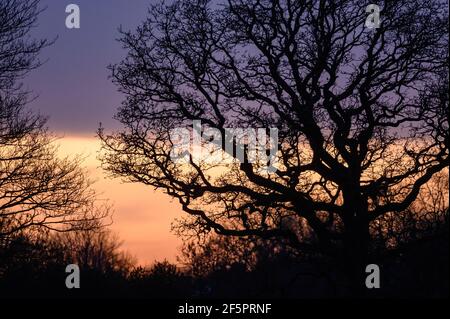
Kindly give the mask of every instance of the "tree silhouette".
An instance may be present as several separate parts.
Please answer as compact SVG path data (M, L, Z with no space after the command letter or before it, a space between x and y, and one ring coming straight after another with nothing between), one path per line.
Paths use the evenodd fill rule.
M85 271L91 269L103 274L113 273L115 272L127 275L128 270L136 263L132 257L120 249L122 244L117 235L109 230L100 229L84 229L77 231L58 233L49 239L56 250L63 252L65 260L75 264Z
M125 126L123 130L110 135L99 129L104 149L102 157L105 169L115 176L153 186L178 199L188 217L179 222L179 229L201 233L213 230L222 235L271 237L283 238L300 250L316 250L342 259L356 292L364 285L364 270L369 260L370 225L384 216L404 211L414 203L422 187L436 174L448 167L448 76L448 41L447 8L439 1L380 1L381 21L379 28L365 28L367 2L355 0L322 1L256 0L231 0L220 3L198 0L152 6L148 19L133 32L124 32L121 41L128 54L123 61L111 67L113 79L126 98L115 117ZM202 122L204 131L213 128L222 133L222 141L211 153L211 158L225 151L225 128L278 128L276 172L260 170L258 163L235 161L226 164L194 159L192 151L183 165L173 161L171 151L177 144L170 130L181 127L192 127L194 119ZM246 160L251 155L244 145Z
M110 296L118 296L123 293L128 275L134 268L134 260L126 253L121 250L121 243L115 234L108 230L98 229L85 229L66 232L37 231L33 232L28 229L13 234L5 240L0 240L0 258L2 262L0 266L0 297L22 297L26 296L39 297L70 297L83 296L87 297ZM83 288L81 292L67 289L64 283L66 276L64 270L68 264L77 264L82 272Z
M6 0L0 2L0 238L32 228L43 228L65 230L95 227L97 221L108 214L108 209L104 207L96 207L96 197L84 170L80 166L80 159L59 158L56 147L51 143L54 139L47 131L44 118L27 110L26 105L31 95L23 89L21 81L29 72L40 65L38 55L42 48L50 44L48 40L33 40L30 36L30 32L36 23L39 12L38 1Z

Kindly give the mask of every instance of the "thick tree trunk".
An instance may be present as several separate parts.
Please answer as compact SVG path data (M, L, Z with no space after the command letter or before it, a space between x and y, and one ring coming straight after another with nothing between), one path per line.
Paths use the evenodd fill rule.
M368 245L369 237L367 224L359 220L355 220L345 226L346 230L344 246L344 263L349 280L352 294L356 296L364 296L366 291L365 281L366 275L365 270L368 263Z
M367 290L365 283L366 275L365 270L368 263L368 252L370 235L369 234L369 227L367 215L367 206L357 194L353 193L350 201L347 197L347 213L344 222L345 231L344 238L344 248L343 253L345 270L349 280L351 292L354 296L362 297L366 294Z

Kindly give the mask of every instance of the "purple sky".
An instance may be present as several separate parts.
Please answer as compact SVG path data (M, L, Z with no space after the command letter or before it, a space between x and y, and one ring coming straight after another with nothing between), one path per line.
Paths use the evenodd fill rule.
M26 87L39 96L31 105L32 109L50 117L49 126L53 132L68 134L81 134L94 135L100 121L106 129L114 128L118 125L112 118L122 98L108 78L109 72L106 68L108 64L119 62L125 53L116 40L119 36L118 28L121 24L125 30L133 29L144 20L152 0L75 0L69 1L41 0L41 6L47 9L39 16L39 24L32 34L38 37L45 37L51 39L58 36L56 43L42 52L41 59L47 61L44 65L30 74L25 80ZM66 14L65 9L70 2L76 4L81 8L81 29L67 29L65 25Z
M114 222L111 227L123 241L123 248L136 257L142 265L166 258L174 263L181 242L170 230L170 223L182 213L179 206L172 202L170 197L140 184L122 184L119 179L106 179L95 157L99 148L99 141L93 138L80 138L80 134L86 137L94 137L100 121L108 131L121 127L113 118L123 97L108 78L110 71L106 69L109 64L119 62L127 53L116 40L120 36L118 30L120 25L125 30L134 30L145 18L152 0L41 0L41 6L47 9L39 16L38 25L33 32L33 37L53 39L59 37L54 44L43 51L40 55L41 61L47 61L44 65L30 73L24 80L26 88L38 96L29 106L33 110L49 117L49 130L64 138L58 141L63 156L82 153L87 156L85 164L95 181L94 187L99 193L101 198L108 198L114 206ZM80 7L81 29L67 29L65 25L67 14L64 9L72 2Z

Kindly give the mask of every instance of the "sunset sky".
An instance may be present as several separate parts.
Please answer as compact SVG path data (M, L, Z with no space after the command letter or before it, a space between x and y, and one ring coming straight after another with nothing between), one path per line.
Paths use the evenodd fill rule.
M118 129L118 123L113 120L114 113L121 102L122 97L108 78L107 64L119 62L125 53L115 39L119 38L118 26L126 30L132 30L145 18L151 0L135 0L131 1L119 0L77 0L72 2L48 0L42 0L41 4L46 9L41 14L34 32L35 37L57 38L55 43L41 53L41 59L45 64L30 74L25 81L25 87L39 97L29 105L33 110L49 117L48 125L51 131L62 137L59 141L61 153L69 155L80 154L87 156L85 164L96 181L95 186L102 198L109 199L115 206L114 222L111 228L119 234L124 243L123 247L139 259L140 264L148 264L156 260L167 259L173 262L181 242L170 230L172 220L181 214L181 208L168 196L142 185L123 183L119 180L106 179L96 158L100 143L94 136L100 122L106 130ZM70 3L76 3L81 9L81 29L66 29L65 24L66 15L65 8Z

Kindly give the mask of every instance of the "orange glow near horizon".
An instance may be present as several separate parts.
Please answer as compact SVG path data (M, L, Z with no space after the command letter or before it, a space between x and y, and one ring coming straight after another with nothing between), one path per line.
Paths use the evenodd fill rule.
M93 136L72 136L63 137L57 141L61 155L69 157L79 155L84 158L83 165L89 172L89 177L95 181L93 187L98 193L100 199L108 200L113 206L113 223L109 228L118 234L123 243L122 248L136 258L138 263L143 266L151 264L155 261L161 261L165 259L176 264L176 257L179 253L183 240L171 232L171 225L174 220L184 214L178 202L160 191L155 191L152 187L137 183L126 183L119 179L109 178L100 166L100 162L97 158L100 147L100 140ZM448 169L444 169L444 174L448 175ZM377 168L383 168L379 163Z
M89 172L90 176L95 182L93 186L98 193L100 198L109 200L113 207L113 223L109 228L118 234L123 242L122 248L136 258L139 264L146 265L166 259L171 262L176 262L176 256L179 251L182 241L170 231L173 220L181 215L182 211L179 205L167 195L155 190L148 186L136 183L125 183L119 179L114 179L107 177L100 167L100 162L96 159L100 148L100 142L97 138L81 136L67 136L58 140L59 150L62 156L70 156L80 155L84 157L83 165Z

